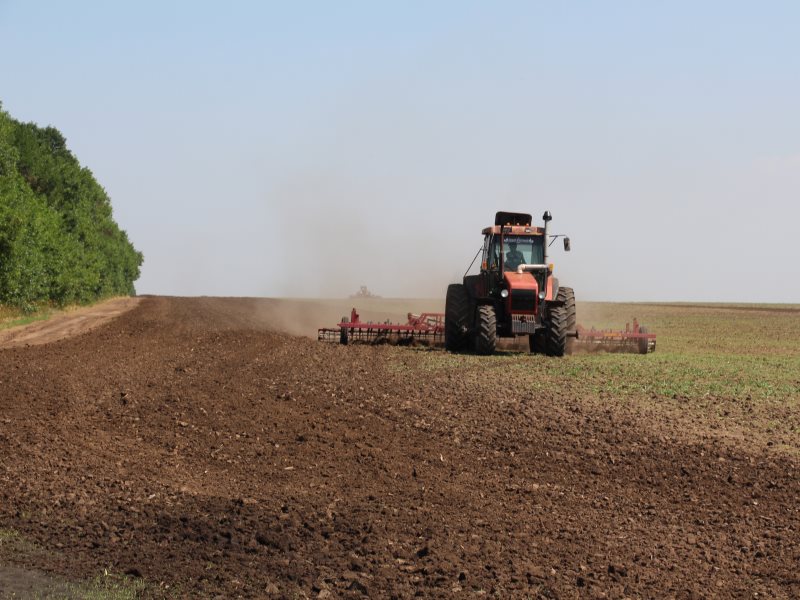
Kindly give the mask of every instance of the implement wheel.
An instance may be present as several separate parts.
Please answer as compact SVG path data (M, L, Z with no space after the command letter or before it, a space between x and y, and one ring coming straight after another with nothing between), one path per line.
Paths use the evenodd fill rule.
M549 326L546 332L545 353L549 356L560 357L567 353L570 339L566 334L575 331L576 323L576 311L574 293L573 288L560 287L556 299L560 304L549 309Z
M469 341L468 333L470 329L472 319L471 300L465 287L461 284L450 284L447 290L445 312L445 347L448 351L455 352L465 350Z
M639 338L638 341L638 354L647 354L649 349L649 340L646 338ZM639 327L639 334L645 334L649 331L644 327Z
M493 354L496 348L497 327L494 307L487 305L480 305L476 312L476 322L474 342L474 349L477 354L484 355L488 355Z

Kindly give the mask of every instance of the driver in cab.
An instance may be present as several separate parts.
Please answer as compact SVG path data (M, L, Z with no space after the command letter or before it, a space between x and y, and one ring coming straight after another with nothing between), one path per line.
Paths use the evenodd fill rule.
M516 270L519 265L524 263L524 257L522 253L517 250L517 243L510 243L509 246L510 250L506 254L504 264L505 271Z

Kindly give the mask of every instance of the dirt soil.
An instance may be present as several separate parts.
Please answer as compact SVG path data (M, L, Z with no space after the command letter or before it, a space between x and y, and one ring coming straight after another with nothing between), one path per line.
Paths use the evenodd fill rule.
M425 372L427 349L333 345L275 332L259 300L148 297L129 311L86 333L49 344L0 350L0 529L14 531L39 550L7 558L16 567L34 568L74 579L92 577L106 568L154 582L153 595L176 590L179 597L261 598L458 597L542 598L607 597L800 597L800 488L796 458L721 444L715 437L683 432L671 422L640 418L634 407L585 403L568 388L537 391L471 385L481 372Z
M133 297L123 297L108 300L91 306L74 309L56 315L42 321L38 321L31 324L0 330L0 348L29 345L36 345L48 343L83 333L103 324L137 305L141 298Z

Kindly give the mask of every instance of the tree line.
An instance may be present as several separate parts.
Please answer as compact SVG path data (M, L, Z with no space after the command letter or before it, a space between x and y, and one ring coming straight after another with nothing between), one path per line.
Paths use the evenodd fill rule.
M28 311L43 303L59 305L88 303L104 297L135 294L134 282L138 277L143 258L113 219L110 198L88 168L82 167L67 147L65 137L55 127L42 128L33 123L22 123L9 116L0 105L0 304L12 305Z

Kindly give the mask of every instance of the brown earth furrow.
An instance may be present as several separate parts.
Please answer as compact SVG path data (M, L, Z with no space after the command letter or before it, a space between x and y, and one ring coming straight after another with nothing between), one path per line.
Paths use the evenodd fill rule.
M153 298L87 334L41 346L0 350L0 528L15 530L42 550L16 559L16 563L71 577L88 577L107 567L171 585L183 596L258 597L445 597L487 594L502 597L799 597L797 577L800 489L793 457L760 453L675 429L670 423L643 419L633 408L605 407L562 388L539 393L488 380L469 363L426 373L427 351L413 348L337 346L275 333L255 317L258 300Z

